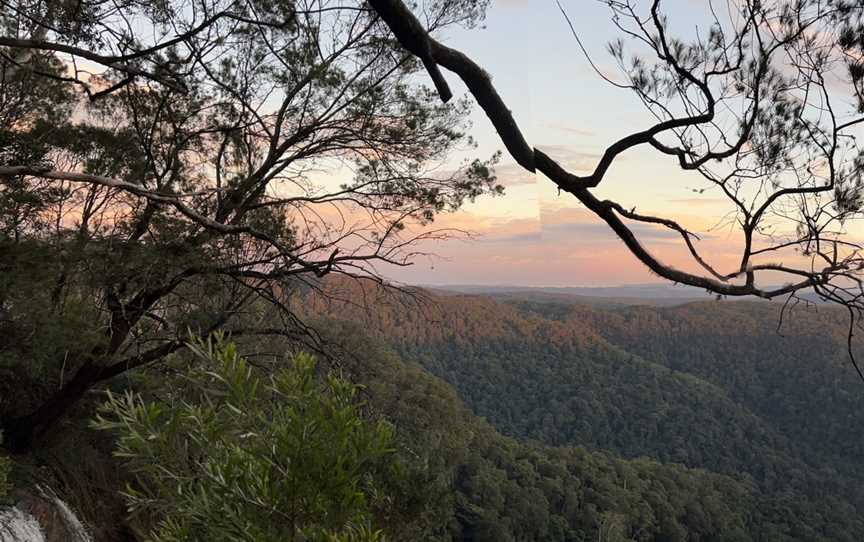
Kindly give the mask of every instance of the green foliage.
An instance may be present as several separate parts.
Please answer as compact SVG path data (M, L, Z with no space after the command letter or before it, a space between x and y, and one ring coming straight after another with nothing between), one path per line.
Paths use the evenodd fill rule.
M126 491L131 510L160 518L151 535L153 541L209 540L216 541L381 541L383 533L372 527L372 508L385 497L374 480L386 477L392 466L392 428L385 423L362 420L355 386L331 373L318 378L314 359L301 353L291 360L291 367L269 376L259 375L238 353L234 344L217 342L195 344L192 348L201 361L185 371L180 380L159 391L157 400L145 401L133 393L110 395L94 425L118 433L116 455L137 479Z
M89 304L87 292L76 278L63 277L62 264L50 248L40 244L25 241L7 242L0 238L0 313L7 317L0 319L0 333L6 340L0 344L0 369L7 369L26 376L56 390L65 362L67 374L72 372L76 360L90 350L102 338L92 324L99 314ZM0 396L0 412L4 411L4 399L15 400L20 390L6 389ZM67 252L63 255L67 260L84 256ZM65 288L63 299L58 299L56 293ZM40 391L32 388L31 393Z

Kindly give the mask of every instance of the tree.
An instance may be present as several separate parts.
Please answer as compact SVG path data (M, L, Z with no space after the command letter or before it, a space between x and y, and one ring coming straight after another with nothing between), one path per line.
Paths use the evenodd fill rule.
M163 542L205 539L220 541L248 540L256 542L292 540L329 542L342 541L372 542L383 539L380 531L372 527L372 511L385 496L376 485L390 465L392 429L388 424L361 419L356 386L332 374L318 378L314 359L301 353L293 358L291 367L265 377L239 356L234 344L210 340L191 347L199 362L190 366L168 388L160 388L159 400L147 401L128 391L124 396L110 395L95 426L118 434L116 455L137 478L126 494L131 511L158 519L150 539Z
M458 232L430 229L411 234L410 224L423 224L481 194L501 192L490 167L495 159L466 161L453 170L440 167L451 151L473 144L465 132L468 101L434 105L433 92L416 83L417 63L400 49L365 2L234 0L81 2L16 0L0 7L0 114L3 120L0 135L0 301L0 364L30 374L44 393L29 409L16 405L1 413L9 449L25 450L89 390L131 369L155 362L184 347L186 331L281 335L298 341L309 335L284 302L291 289L331 273L378 277L378 265L410 265L418 239L447 237ZM437 29L456 24L472 25L482 18L487 1L429 0L425 27Z
M662 278L728 296L787 297L787 302L799 300L799 293L809 289L820 298L844 306L851 316L847 344L853 365L852 334L864 306L862 245L849 231L849 224L862 216L862 180L864 153L855 136L864 120L864 61L864 6L847 0L787 0L726 2L722 9L709 3L709 21L690 42L673 37L659 0L639 4L630 0L610 0L606 3L623 38L610 44L609 50L622 69L624 82L607 81L634 92L658 121L609 145L589 175L574 175L540 150L531 147L486 72L466 55L437 41L401 0L368 0L403 46L437 71L438 65L459 75L488 116L513 159L526 170L542 174L589 209L611 229L637 259ZM662 156L674 159L682 169L697 172L728 201L742 238L739 264L732 269L716 269L698 247L698 237L670 217L643 214L616 201L598 199L594 192L615 160L636 146L650 146ZM635 223L666 227L677 233L692 258L693 270L679 269L663 262L640 241ZM433 74L443 101L449 100L446 81ZM568 23L567 11L558 3Z
M625 542L629 539L626 535L626 518L621 514L610 512L604 512L600 517L600 521L597 527L597 538L598 542Z

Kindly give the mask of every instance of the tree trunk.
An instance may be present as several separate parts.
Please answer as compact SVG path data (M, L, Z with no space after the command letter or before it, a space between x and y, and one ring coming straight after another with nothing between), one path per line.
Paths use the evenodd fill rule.
M100 368L91 361L87 361L75 374L70 380L34 411L26 415L5 420L3 424L3 435L4 447L13 453L24 453L30 451L55 423L63 417L100 379Z

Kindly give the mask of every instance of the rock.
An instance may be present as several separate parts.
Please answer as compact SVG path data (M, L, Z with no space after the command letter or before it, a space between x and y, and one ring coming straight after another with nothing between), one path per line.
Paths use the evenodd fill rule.
M18 508L0 507L0 542L47 542L36 518Z
M12 494L16 502L15 507L0 508L0 542L93 542L92 538L81 522L64 501L45 488L38 486L33 490L18 490Z

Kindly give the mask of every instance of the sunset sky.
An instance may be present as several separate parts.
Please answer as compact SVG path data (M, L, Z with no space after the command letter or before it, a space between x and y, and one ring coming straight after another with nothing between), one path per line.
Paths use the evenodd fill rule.
M478 234L470 241L455 240L424 247L438 257L417 260L409 269L383 270L393 279L416 284L455 284L459 283L562 286L631 284L659 281L628 253L609 230L567 194L559 195L550 180L524 172L507 155L497 171L507 193L501 198L484 197L457 213L437 220L436 227L457 227ZM651 125L652 118L632 93L612 87L591 70L554 0L496 0L488 13L485 28L450 33L441 40L469 55L489 72L501 96L509 104L529 143L542 149L576 173L592 170L604 148L619 138ZM702 235L701 248L721 268L736 261L736 236L728 224L718 226L730 206L709 189L700 195L693 192L708 186L700 176L681 172L672 160L646 148L622 154L596 193L639 211L665 213ZM600 69L613 77L619 73L604 46L619 34L610 20L608 7L589 0L562 0L573 24ZM681 239L672 231L645 226L635 228L641 239L667 262L685 266ZM706 24L698 2L679 0L664 3L672 27L684 31ZM475 109L472 132L480 146L470 154L486 158L503 146L480 108ZM454 74L447 72L448 81L462 93L465 88Z

